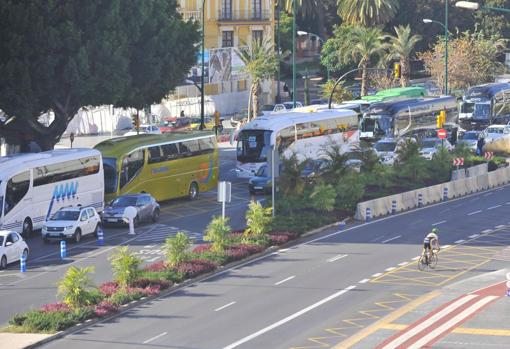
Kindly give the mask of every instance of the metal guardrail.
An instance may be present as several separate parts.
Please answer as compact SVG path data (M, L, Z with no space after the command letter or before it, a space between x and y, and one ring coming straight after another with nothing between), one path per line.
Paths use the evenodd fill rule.
M251 11L253 10L245 11L229 11L224 9L220 9L218 15L218 21L270 21L270 10Z

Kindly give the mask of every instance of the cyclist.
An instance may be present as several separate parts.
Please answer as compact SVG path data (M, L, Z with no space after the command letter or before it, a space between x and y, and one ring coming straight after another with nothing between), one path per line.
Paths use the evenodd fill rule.
M433 228L431 232L424 238L423 253L425 255L427 263L428 263L432 250L435 247L439 252L440 248L439 243L439 239L437 233L438 233L438 229L437 228Z

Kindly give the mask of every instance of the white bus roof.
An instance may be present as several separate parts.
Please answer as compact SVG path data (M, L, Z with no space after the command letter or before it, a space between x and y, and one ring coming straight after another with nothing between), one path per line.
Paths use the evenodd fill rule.
M0 180L11 177L12 175L31 168L68 160L84 157L101 155L101 153L95 149L79 148L75 148L71 149L59 149L37 153L26 153L10 155L4 157L0 157Z
M279 131L289 126L304 122L325 120L342 117L353 117L353 122L357 122L357 115L354 111L347 109L325 109L323 110L318 110L314 112L301 112L295 111L287 113L283 113L277 116L273 115L267 116L260 116L244 126L242 130L268 130Z

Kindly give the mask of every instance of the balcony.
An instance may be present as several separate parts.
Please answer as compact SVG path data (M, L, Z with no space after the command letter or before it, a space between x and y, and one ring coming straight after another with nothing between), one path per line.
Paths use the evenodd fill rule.
M184 21L193 20L197 21L201 21L202 17L202 13L200 10L196 11L181 10L178 12L180 12Z
M218 16L218 22L255 22L270 21L270 10L250 11L229 11L224 9L219 11Z

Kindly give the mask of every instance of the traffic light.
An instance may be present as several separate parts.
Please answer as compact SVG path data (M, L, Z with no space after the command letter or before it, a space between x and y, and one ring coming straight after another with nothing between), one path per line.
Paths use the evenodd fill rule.
M400 79L401 77L401 67L400 63L395 63L394 66L394 78L396 79Z
M220 120L220 114L217 110L214 114L215 120L215 126L218 127L219 127L221 123Z
M443 126L446 122L446 111L443 110L439 112L441 113L436 117L436 124L437 128L442 128Z
M135 115L132 115L132 123L134 127L138 130L140 125L139 116L137 114L133 114Z

